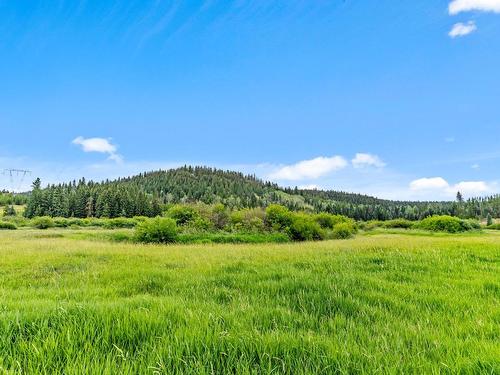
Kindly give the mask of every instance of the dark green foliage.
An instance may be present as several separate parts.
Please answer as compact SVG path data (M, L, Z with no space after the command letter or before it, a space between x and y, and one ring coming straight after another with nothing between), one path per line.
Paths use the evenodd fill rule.
M175 220L168 218L164 218L158 217L153 219L149 219L138 224L136 228L136 238L139 242L150 243L171 243L176 241L177 237L177 226Z
M9 206L5 206L4 211L4 216L17 216L17 213L15 209L12 205L7 205Z
M231 211L244 208L264 208L272 204L282 205L293 211L327 212L331 214L347 216L357 220L387 220L399 218L418 220L435 215L448 215L466 218L485 218L488 213L495 217L500 217L500 196L465 200L458 202L405 202L384 200L362 195L333 191L308 190L281 188L274 184L259 180L253 176L246 176L240 173L201 167L184 167L172 170L146 173L134 177L96 183L82 180L42 189L40 180L35 181L25 213L28 218L45 215L55 217L123 217L143 216L154 217L160 215L163 207L175 204L200 203L211 205L222 203L227 211ZM214 218L204 217L220 228L227 224L225 215Z
M190 224L196 221L200 216L194 207L189 206L185 205L175 205L168 210L167 215L168 216L176 221L177 225L181 226Z
M16 230L17 228L17 227L14 223L2 221L0 221L0 230Z
M489 212L487 216L486 220L487 218L487 224L485 225L489 226L493 224L493 219L490 213Z
M40 217L37 217L33 219L31 225L36 228L39 229L46 229L51 228L55 226L54 220L50 217L44 216Z
M492 224L488 226L487 225L487 229L498 230L500 230L500 223L495 223L497 224Z

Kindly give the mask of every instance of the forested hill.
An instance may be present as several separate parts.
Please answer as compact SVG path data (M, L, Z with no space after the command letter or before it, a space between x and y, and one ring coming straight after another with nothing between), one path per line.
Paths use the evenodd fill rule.
M160 213L164 205L179 203L200 203L211 204L222 203L229 209L264 207L272 203L282 204L294 210L322 211L346 215L360 220L403 218L418 219L434 214L451 214L470 217L485 216L490 213L494 216L500 216L500 198L473 200L461 203L453 202L398 202L379 199L363 195L340 192L292 189L284 189L273 183L261 181L254 176L250 176L237 172L219 170L205 167L185 167L164 171L149 172L132 177L98 183L81 180L42 189L40 180L35 181L26 212L27 217L43 215L71 217L109 217L145 215L154 216Z

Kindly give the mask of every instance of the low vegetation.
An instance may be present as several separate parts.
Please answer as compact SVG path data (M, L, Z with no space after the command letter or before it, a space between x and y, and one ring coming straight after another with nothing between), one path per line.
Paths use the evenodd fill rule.
M221 204L209 205L198 203L196 204L178 204L165 207L162 215L155 218L140 216L129 218L68 218L44 216L28 219L18 215L4 216L1 220L0 229L32 228L41 229L58 228L135 229L135 235L128 234L117 236L121 241L163 243L252 243L298 241L314 241L332 239L351 239L359 230L370 231L377 229L414 230L455 233L480 230L481 226L478 221L448 216L432 216L420 221L411 221L404 219L381 221L357 222L345 216L326 213L313 213L292 211L284 206L272 204L265 209L260 208L232 210ZM486 228L495 229L495 223Z
M468 235L412 236L409 231L399 229L401 234L360 234L352 240L278 244L234 245L145 245L85 239L95 233L133 233L131 229L106 230L52 228L47 230L0 231L0 372L33 374L44 373L69 374L99 373L106 374L247 374L251 373L312 374L405 373L500 374L500 331L498 303L500 299L500 233L493 231Z
M438 232L442 232L455 233L464 232L474 230L480 230L481 228L479 222L471 220L464 220L456 217L446 216L433 216L422 220L418 225L419 228L426 230Z

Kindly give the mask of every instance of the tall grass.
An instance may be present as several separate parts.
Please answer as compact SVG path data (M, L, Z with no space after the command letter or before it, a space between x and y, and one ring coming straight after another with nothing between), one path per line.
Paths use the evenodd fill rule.
M383 234L357 237L353 240L290 244L228 245L137 245L59 238L60 230L46 231L2 231L0 238L0 370L14 373L123 374L136 373L179 374L248 374L449 373L500 373L500 235L495 232L480 235L432 237Z

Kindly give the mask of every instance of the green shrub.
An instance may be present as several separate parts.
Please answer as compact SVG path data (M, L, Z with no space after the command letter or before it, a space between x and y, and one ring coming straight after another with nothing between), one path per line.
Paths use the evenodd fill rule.
M494 224L493 219L490 213L488 213L486 219L486 225L489 226L493 225Z
M234 211L231 215L230 219L233 229L237 231L254 232L265 232L265 222L266 214L264 210L260 208L254 208L252 209L245 209Z
M293 215L286 207L279 205L269 205L266 210L266 217L265 219L268 226L274 230L280 231L281 230L287 230L292 224L294 220Z
M7 216L9 217L4 217L1 219L5 222L8 222L13 224L17 227L25 227L30 225L30 220L25 218L21 216Z
M403 229L412 229L415 224L415 223L409 220L403 219L393 219L395 220L390 220L383 222L383 226L386 228L391 229L395 228L398 229L398 228Z
M157 217L153 219L149 219L138 224L136 228L135 237L139 242L150 243L171 243L176 241L177 235L177 226L175 220L168 218Z
M17 228L17 227L14 223L2 221L0 221L0 230L16 230Z
M441 232L456 233L480 229L480 226L478 222L474 220L463 220L459 218L445 215L446 216L434 216L428 217L424 219L420 222L418 226L422 229L432 231Z
M4 214L2 214L6 217L11 216L17 216L17 213L15 209L12 205L6 205L4 209Z
M288 228L288 232L292 240L296 241L321 240L325 238L325 231L321 227L310 215L302 214L294 214L292 217L292 223Z
M487 229L496 230L500 230L500 223L495 223L497 224L492 224L488 226L487 225Z
M108 229L125 228L132 228L136 227L137 223L137 221L133 219L120 217L121 218L105 219L104 220L104 228Z
M353 221L351 219L345 216L339 215L335 215L327 213L320 213L315 215L314 214L314 219L322 228L327 229L331 229L336 225L340 223L344 223Z
M181 226L186 225L195 221L199 216L199 214L195 208L189 206L183 205L175 205L167 211L167 216L175 220L177 224Z
M362 226L364 226L364 230L369 231L374 230L374 229L383 227L384 223L382 221L376 220L372 220L367 222Z
M36 228L39 229L46 229L51 228L55 226L54 220L51 217L45 216L41 217L37 217L32 220L31 225Z
M55 218L53 219L54 223L54 226L58 228L66 228L70 226L69 221L71 220L64 218Z
M346 223L340 223L336 224L333 228L332 234L332 238L337 239L348 239L352 237L356 233L356 229L354 225L351 223Z
M478 220L470 219L465 219L467 220L462 220L461 223L463 230L464 231L468 231L479 230L481 229L481 225L479 221Z
M212 208L211 217L211 222L216 229L224 229L229 222L230 220L229 212L228 214L226 207L222 204L217 204Z

